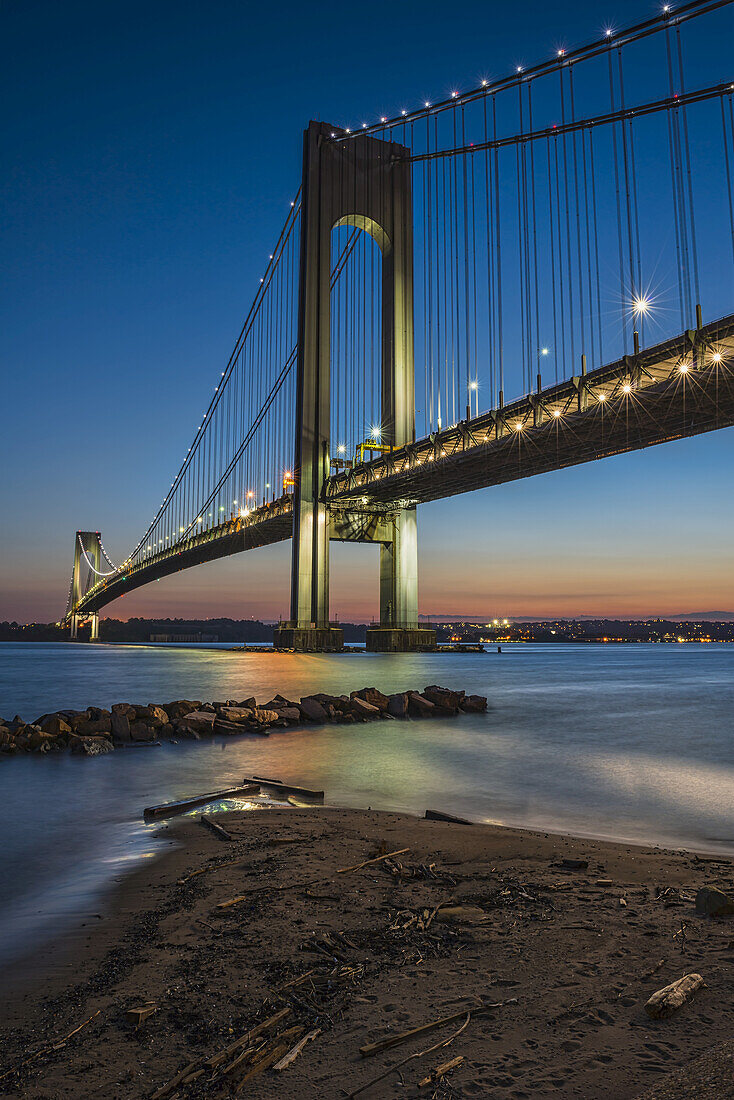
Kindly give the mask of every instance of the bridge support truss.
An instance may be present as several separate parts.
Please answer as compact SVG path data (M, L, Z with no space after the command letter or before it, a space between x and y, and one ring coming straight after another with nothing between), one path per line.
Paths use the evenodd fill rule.
M415 439L413 335L413 248L410 150L396 143L365 136L347 142L333 141L334 128L313 121L304 135L296 413L295 489L291 589L291 618L275 632L275 647L303 650L341 649L344 632L329 617L329 540L378 542L380 546L380 626L369 631L368 649L405 650L435 644L435 634L417 626L417 519L415 506L394 507L389 518L358 507L350 518L329 508L324 491L331 472L330 437L331 235L335 226L350 225L369 234L381 250L382 277L381 439L389 447L404 447Z

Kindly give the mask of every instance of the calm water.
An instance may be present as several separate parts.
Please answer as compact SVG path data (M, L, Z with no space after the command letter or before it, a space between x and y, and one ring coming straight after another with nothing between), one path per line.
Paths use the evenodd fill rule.
M94 911L102 889L136 860L155 851L154 829L141 824L142 807L187 794L230 786L248 773L271 775L327 791L327 803L422 813L427 807L450 810L481 820L715 851L734 852L734 646L504 646L502 655L289 655L231 652L218 648L0 644L0 715L21 714L27 721L56 708L189 698L214 699L300 695L319 690L340 693L372 684L387 692L439 683L489 696L488 714L433 721L316 728L257 737L124 750L95 759L66 756L0 758L3 856L0 865L0 961L20 952L30 939Z

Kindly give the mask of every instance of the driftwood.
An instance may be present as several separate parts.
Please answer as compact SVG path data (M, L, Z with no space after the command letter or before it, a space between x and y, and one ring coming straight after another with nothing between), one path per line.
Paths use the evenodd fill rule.
M267 886L255 887L249 894L236 896L223 902L217 903L217 909L226 909L247 900L257 893L265 891L282 892L300 889L314 885L327 883L331 881L331 875L307 880L299 883L289 883L279 886ZM411 849L406 848L397 851L388 853L349 867L338 869L335 873L339 874L352 872L367 866L406 852Z
M361 1057L372 1056L432 1030L443 1025L472 1014L479 1014L512 1003L516 1003L516 998L507 1001L484 1004L476 1004L444 1017L439 1018L421 1026L393 1035L360 1048Z
M702 975L690 973L654 993L645 1004L645 1010L649 1016L655 1019L668 1017L680 1008L695 995L698 989L705 985Z
M0 1080L15 1072L17 1072L33 1061L45 1054L56 1051L62 1048L66 1043L71 1038L86 1027L100 1014L101 1010L97 1011L66 1035L60 1039L55 1041L49 1045L40 1049L22 1061L16 1066L11 1067L0 1074Z
M242 796L259 792L259 784L249 784L196 796L192 798L152 807L145 808L143 812L144 820L154 819L183 814L189 810L216 801L228 798L237 798Z
M356 1096L370 1088L410 1061L415 1060L435 1051L447 1046L464 1031L471 1021L471 1011L465 1011L466 1018L461 1026L447 1038L422 1051L411 1054L389 1067L376 1077L363 1084L349 1094L348 1100L352 1100Z
M151 1100L165 1100L172 1095L178 1087L203 1074L205 1068L213 1069L237 1054L253 1040L285 1019L291 1012L291 1007L287 1006L271 1017L257 1025L221 1051L211 1056L204 1055L189 1064L152 1094Z
M290 794L308 800L320 801L324 799L325 792L288 784L275 780L258 779L255 777L245 777L243 781L245 784L255 782L261 785L283 794Z
M129 1009L126 1013L126 1019L138 1027L153 1014L157 1011L157 1004L150 1002L140 1007Z
M283 1058L272 1067L276 1071L281 1071L286 1068L296 1059L308 1042L314 1039L321 1033L321 1029L317 1028L307 1033Z
M200 818L200 823L206 827L217 836L220 840L231 841L233 838L231 833L230 833L222 826L206 815L202 814Z
M177 881L177 885L182 885L187 883L194 878L206 873L232 866L240 862L243 857L238 857L237 859L229 860L225 862L217 864L205 866L190 873Z
M349 867L338 869L336 872L337 874L350 872L359 870L369 865L377 863L390 858L410 851L410 848L406 848L387 853L383 855L370 859Z
M458 1056L436 1067L434 1071L419 1082L419 1088L434 1083L451 1070L455 1068L464 1061L464 1056Z

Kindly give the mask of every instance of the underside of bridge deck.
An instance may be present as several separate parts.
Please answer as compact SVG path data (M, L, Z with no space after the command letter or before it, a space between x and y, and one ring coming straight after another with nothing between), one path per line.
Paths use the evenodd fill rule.
M353 504L364 509L388 509L423 503L721 428L734 424L734 315L700 329L550 388L430 436L331 478L325 486L326 499L333 505Z

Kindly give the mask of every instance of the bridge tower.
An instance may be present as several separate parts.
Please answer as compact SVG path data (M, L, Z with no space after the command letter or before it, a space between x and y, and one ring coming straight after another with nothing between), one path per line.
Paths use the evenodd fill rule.
M102 556L99 532L77 531L75 537L74 560L70 608L75 609L88 589L84 585L83 581L86 577L89 562L98 573L102 573ZM78 628L81 622L87 619L91 621L90 641L99 641L99 615L97 610L88 615L81 615L72 610L70 618L71 632L71 640L78 640Z
M329 618L329 540L378 542L380 546L380 625L368 632L368 648L379 650L408 650L435 643L435 634L417 626L417 519L415 506L399 507L386 514L369 505L337 511L325 505L323 489L331 471L330 434L331 235L336 226L350 225L368 233L380 248L382 271L381 429L383 443L400 447L415 439L413 335L413 242L410 150L397 143L358 134L344 142L342 130L312 121L304 134L296 414L295 488L290 620L276 631L275 646L306 651L341 648L344 632Z

